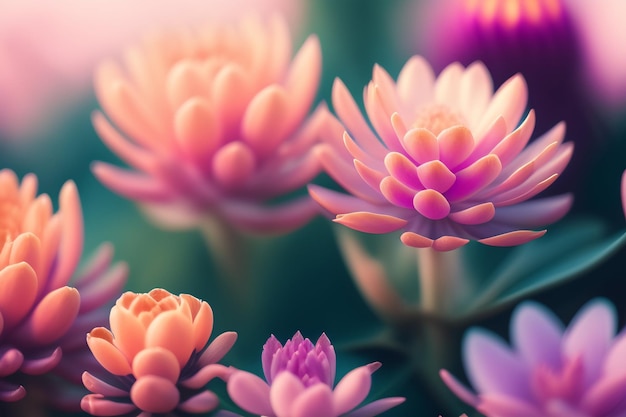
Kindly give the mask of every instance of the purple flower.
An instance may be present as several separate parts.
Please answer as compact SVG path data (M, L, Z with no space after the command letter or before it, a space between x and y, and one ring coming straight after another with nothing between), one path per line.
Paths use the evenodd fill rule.
M489 417L602 417L626 415L626 332L615 336L616 326L616 314L611 303L603 299L595 299L586 304L577 314L566 329L555 315L542 305L531 302L522 303L514 312L511 327L511 347L506 346L499 337L483 329L472 329L466 335L463 349L464 363L467 375L476 392L469 390L445 370L441 370L441 376L450 389L461 399Z
M236 371L231 375L227 385L228 392L232 400L241 408L251 413L269 417L302 417L322 415L328 417L348 416L355 417L375 416L403 402L403 398L394 397L381 399L354 410L367 397L371 384L371 374L382 365L378 362L356 368L343 377L336 386L333 386L336 369L336 359L334 349L326 335L322 334L314 345L308 338L304 339L299 331L283 345L272 335L263 347L262 362L265 381L253 374L243 371Z

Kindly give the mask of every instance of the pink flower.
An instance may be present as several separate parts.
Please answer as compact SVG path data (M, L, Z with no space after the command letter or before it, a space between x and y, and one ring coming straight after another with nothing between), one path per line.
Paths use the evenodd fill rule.
M158 413L168 413L175 410L188 413L205 413L218 407L218 398L214 393L203 388L214 377L226 379L230 372L228 368L217 363L231 348L238 336L233 332L222 333L207 346L213 327L213 313L209 304L187 294L176 296L163 289L155 289L146 294L125 293L119 298L110 313L110 331L103 327L94 328L87 336L87 342L94 356L106 372L99 378L88 372L83 373L83 383L93 394L86 395L81 402L82 409L93 415L124 415L131 412Z
M314 346L308 338L304 339L298 331L284 346L272 335L263 347L262 362L265 381L253 374L243 371L234 371L227 383L228 393L233 401L245 411L268 417L300 417L318 415L328 417L349 416L358 417L375 416L403 402L403 398L384 398L354 410L367 397L371 384L371 374L382 365L378 362L356 368L343 377L337 385L333 387L335 377L336 363L335 351L326 335L322 334Z
M109 253L75 281L76 288L67 286L74 274L82 253L83 229L80 201L75 184L69 180L62 188L59 198L59 210L55 214L49 196L45 194L37 196L37 178L32 174L26 175L20 184L14 172L7 169L0 171L0 208L1 214L0 237L3 241L0 257L0 401L16 401L24 397L26 390L22 383L35 385L47 383L43 375L55 370L64 375L69 359L80 354L84 332L79 334L83 319L76 320L78 314L85 314L85 320L98 321L102 316L99 309L125 282L125 267L121 264L109 270L111 247L104 250ZM20 374L20 383L14 383L12 376Z
M487 245L502 246L518 245L542 236L546 231L525 230L554 222L564 216L573 202L570 195L526 201L551 185L570 161L573 149L572 143L562 144L566 128L562 122L528 145L535 123L535 114L532 110L521 120L526 109L527 88L522 75L514 75L494 93L488 70L479 62L465 68L457 63L450 65L436 78L428 62L416 55L405 64L396 83L381 66L374 66L373 79L364 91L365 108L375 133L370 128L343 83L336 79L333 89L333 106L340 120L328 125L328 145L322 145L319 154L326 171L352 195L348 195L311 185L310 192L314 199L336 217L335 221L353 229L369 233L385 233L402 230L401 242L412 247L431 247L437 250L453 250L474 239Z
M291 62L291 39L283 21L277 18L263 23L257 19L243 20L236 26L208 26L194 30L183 30L148 39L142 44L128 50L125 68L113 62L102 64L96 76L96 91L104 111L116 128L99 112L94 117L94 125L102 140L134 170L128 171L103 163L94 164L94 173L104 184L116 192L141 204L157 220L169 226L196 226L212 218L223 220L241 230L257 232L284 232L301 226L316 214L315 204L306 196L275 205L272 200L303 187L322 169L310 148L325 112L321 110L306 118L316 94L321 72L321 53L318 39L314 36L309 37Z
M187 0L182 5L168 0L135 0L131 2L121 0L93 1L88 4L80 0L58 0L52 3L44 0L23 0L18 2L2 1L0 20L0 125L0 138L23 139L34 134L40 134L55 119L67 112L90 93L90 81L93 70L102 57L112 54L123 44L134 39L140 34L155 27L169 27L177 25L203 22L209 19L216 21L229 21L240 15L242 10L268 15L275 13L284 14L295 27L300 25L305 14L305 5L299 0ZM45 42L41 41L45 33ZM115 20L115 27L110 26Z
M601 298L588 303L580 310L566 329L555 315L542 305L526 302L519 306L513 314L511 329L511 347L506 346L499 337L483 329L473 329L466 334L463 349L464 363L467 376L478 393L471 392L445 370L440 371L443 380L458 397L488 417L496 416L501 417L523 416L528 417L587 417L620 416L626 414L626 368L624 358L626 354L626 333L615 336L616 324L616 314L611 303Z

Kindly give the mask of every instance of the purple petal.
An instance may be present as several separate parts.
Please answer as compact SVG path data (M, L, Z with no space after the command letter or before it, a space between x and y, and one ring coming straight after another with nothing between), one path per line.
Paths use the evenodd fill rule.
M561 340L564 328L562 324L556 316L549 310L545 307L537 303L527 302L517 308L514 312L511 321L511 339L513 344L525 360L530 368L537 365L547 366L551 369L559 369L561 365Z
M198 389L203 387L210 381L215 378L219 378L225 381L227 381L233 373L233 369L229 367L219 364L210 364L204 366L192 376L181 381L181 385L187 388Z
M471 406L476 407L479 401L479 397L475 393L471 391L457 379L445 369L441 369L439 373L441 378L444 383L457 397Z
M376 416L383 413L392 408L404 402L406 398L400 397L392 397L380 399L366 405L348 413L341 417L371 417Z
M23 354L17 349L4 346L0 350L0 377L4 377L12 374L19 370L22 365L24 358Z
M606 299L595 299L584 305L572 320L563 337L563 352L569 359L581 355L585 365L585 386L589 387L600 375L604 359L610 348L617 327L615 310L612 304Z
M473 206L463 210L452 213L449 215L450 219L458 223L466 225L476 225L486 223L493 219L496 213L495 207L492 203L488 202Z
M490 393L508 395L528 400L531 396L528 384L529 370L520 358L505 345L499 337L483 329L475 328L467 331L463 344L463 352L464 362L469 379L479 394Z
M367 396L371 387L371 373L366 366L354 369L347 374L339 381L334 390L333 395L335 406L335 413L342 414L351 410L361 403Z
M26 391L24 387L20 385L13 384L2 381L0 381L0 401L11 402L19 401L26 395Z
M206 413L210 411L215 409L219 404L219 398L212 391L205 390L198 394L191 397L183 402L179 404L178 409L188 413L197 414Z
M413 199L415 195L415 190L408 187L390 175L381 180L380 185L380 191L389 202L397 206L409 209L413 207Z
M203 366L219 362L230 350L236 341L238 336L236 332L229 331L220 334L213 340L202 354L198 360L198 363Z
M106 397L120 397L129 396L129 392L109 384L105 382L85 371L82 375L82 381L84 386L91 392L96 394L100 394Z
M62 356L62 349L58 347L45 356L34 358L26 358L23 363L20 369L23 373L31 375L41 375L46 373L50 371L56 367L61 360Z
M489 392L480 396L479 402L476 407L478 411L488 416L509 417L547 417L544 411L537 408L532 404L520 398L513 396L509 396L505 394Z
M329 417L339 416L334 408L332 392L329 386L322 383L318 383L306 389L302 394L297 397L290 408L291 414L282 414L277 412L277 417L318 417L322 416Z
M307 390L302 383L301 380L292 373L288 371L283 371L275 377L270 390L270 399L272 408L278 417L292 417L296 414L293 409L295 401ZM319 386L324 385L328 391L330 389L326 384L318 383Z
M105 399L104 395L96 394L88 394L82 398L80 405L83 411L96 416L114 416L129 413L137 410L137 407L133 404L114 401Z
M257 376L244 371L237 371L230 376L227 385L227 390L230 397L237 405L246 411L259 415L271 416L275 415L270 402L270 388L267 383Z

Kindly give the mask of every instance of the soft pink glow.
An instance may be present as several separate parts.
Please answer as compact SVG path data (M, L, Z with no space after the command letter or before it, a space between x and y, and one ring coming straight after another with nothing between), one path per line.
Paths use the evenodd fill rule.
M321 170L312 148L325 115L322 108L307 117L316 94L321 72L321 50L317 37L310 36L291 60L292 48L288 28L281 18L262 20L250 17L232 25L207 25L191 30L175 31L149 37L140 45L130 48L124 66L112 61L103 63L96 74L96 91L108 120L99 112L94 115L94 126L105 143L134 170L128 171L103 163L96 163L93 168L95 175L109 188L141 204L152 217L165 225L177 227L197 226L209 217L217 217L240 229L255 232L285 232L301 226L317 213L315 204L306 196L277 205L269 201L301 188Z
M365 89L364 98L367 117L375 130L370 129L345 85L337 79L333 87L333 105L339 120L329 119L323 137L328 143L317 151L326 171L352 195L346 195L316 186L308 187L313 198L336 217L335 221L353 229L370 233L385 233L401 230L403 243L410 246L452 250L472 240L495 246L519 245L542 236L546 231L525 230L554 222L567 213L572 201L570 194L526 202L553 183L569 162L573 149L572 143L562 143L566 128L562 122L529 144L535 123L535 113L531 110L524 118L527 102L527 86L521 74L514 75L494 93L490 74L483 64L476 62L466 68L457 63L447 66L437 78L430 66L422 57L415 56L406 63L396 81L381 67L375 66L372 80Z
M266 16L274 13L283 14L294 27L299 27L305 15L304 2L297 0L231 0L226 2L218 0L186 0L183 4L164 0L96 0L85 2L78 0L61 0L50 2L39 0L26 0L20 1L0 0L0 83L0 136L12 138L23 138L35 132L90 91L91 74L96 64L102 57L116 53L120 45L136 38L147 30L209 21L229 21L239 17L243 11L250 13L256 12Z

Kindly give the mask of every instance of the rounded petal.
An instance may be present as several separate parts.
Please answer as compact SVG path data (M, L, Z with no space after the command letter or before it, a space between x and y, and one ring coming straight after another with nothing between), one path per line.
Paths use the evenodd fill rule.
M180 367L177 359L172 352L161 347L145 348L136 354L132 362L132 368L133 374L137 379L147 375L152 375L164 378L174 383L176 383L180 374Z
M558 369L561 365L561 340L563 333L563 325L555 315L545 307L537 303L525 302L515 309L511 321L511 338L513 344L529 366L547 365L552 369Z
M197 414L207 413L215 409L219 404L219 399L216 394L210 391L206 390L195 395L180 403L178 409L188 413Z
M367 396L371 387L371 371L366 367L360 367L351 371L342 378L336 386L333 392L333 396L335 405L335 412L338 414L343 414L351 410L361 403Z
M110 373L121 376L131 374L132 370L129 361L119 349L112 344L112 335L106 328L95 328L87 336L87 343L96 360Z
M583 306L572 320L563 337L563 349L566 356L572 359L578 356L582 356L585 372L584 378L587 386L598 378L602 370L602 365L612 343L617 326L617 320L614 306L607 299L594 299Z
M25 262L9 265L3 268L0 272L0 312L2 315L5 329L11 328L26 316L33 305L37 292L38 280L35 272L32 267Z
M237 405L246 411L255 414L269 416L274 414L270 400L270 388L267 383L257 376L244 371L237 371L230 376L227 385L227 390L230 397Z
M140 410L152 413L167 413L175 409L179 402L180 398L180 394L174 383L167 379L157 376L147 375L137 379L131 388L130 393L131 400Z
M34 309L31 314L19 329L19 338L27 338L38 344L45 345L57 340L67 332L72 325L77 316L80 306L80 297L79 293L75 288L67 287L61 287L47 294Z
M446 218L450 213L450 205L447 199L440 193L432 189L426 189L428 190L423 190L416 193L413 199L413 207L423 216L431 220L440 220Z
M82 410L94 416L114 416L121 415L136 411L136 406L131 403L119 402L105 399L104 395L98 394L88 394L82 398L80 405Z
M509 246L515 246L523 244L543 236L546 232L546 230L538 231L518 230L478 240L482 244L493 246L500 246L504 247Z
M193 328L190 319L176 310L164 312L158 315L152 322L146 331L145 342L145 347L162 347L172 352L176 357L181 368L185 366L191 355L194 343L193 336Z
M518 397L522 399L531 398L528 384L519 383L522 381L527 381L529 377L529 370L524 362L513 352L496 336L489 332L475 327L467 332L463 344L463 360L469 379L480 394L487 393L494 393Z
M273 381L270 390L270 399L272 408L277 417L289 417L297 415L293 409L294 403L304 392L310 388L306 389L300 379L290 372L288 371L283 371L276 376ZM326 385L321 383L318 385Z
M290 414L281 414L277 413L277 417L334 417L339 415L334 409L332 392L329 386L323 383L319 383L309 387L293 401Z

